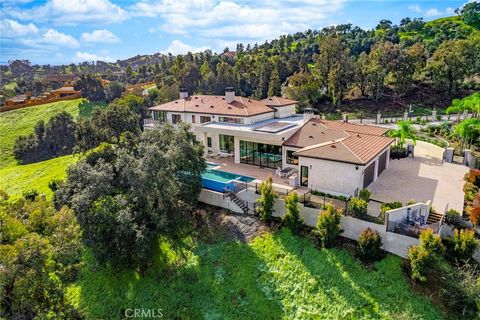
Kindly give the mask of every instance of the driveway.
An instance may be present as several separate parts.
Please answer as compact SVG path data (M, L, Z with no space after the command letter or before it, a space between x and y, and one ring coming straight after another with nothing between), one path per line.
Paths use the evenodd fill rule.
M446 163L442 163L443 148L421 141L417 141L415 148L415 159L407 158L396 160L390 160L389 168L384 171L368 188L372 193L371 198L377 200L384 202L400 201L405 203L412 199L421 202L432 200L432 205L438 212L443 213L448 204L448 209L454 209L462 213L464 198L463 188L464 182L463 177L469 171L468 167L458 164Z

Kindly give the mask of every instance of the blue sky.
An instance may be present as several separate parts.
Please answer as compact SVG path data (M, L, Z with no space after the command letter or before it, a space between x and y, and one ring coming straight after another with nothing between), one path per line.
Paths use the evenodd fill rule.
M52 0L42 1L20 0L0 0L1 5L0 20L0 63L13 59L28 59L35 63L51 65L95 60L114 61L141 54L160 52L176 54L206 50L221 51L227 46L234 50L236 43L262 43L283 34L319 28L333 24L350 23L365 28L373 28L380 19L388 19L397 24L403 17L423 17L426 21L453 14L454 9L462 6L467 0L460 1L446 0L442 1L350 0L290 0L282 1L268 0L264 1L244 0L153 0L131 1L97 0Z

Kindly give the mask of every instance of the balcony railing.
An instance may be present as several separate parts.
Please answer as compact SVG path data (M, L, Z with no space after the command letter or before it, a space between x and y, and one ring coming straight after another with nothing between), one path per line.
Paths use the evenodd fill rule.
M152 127L158 125L160 125L160 122L159 121L148 118L147 119L143 119L143 125L146 127Z

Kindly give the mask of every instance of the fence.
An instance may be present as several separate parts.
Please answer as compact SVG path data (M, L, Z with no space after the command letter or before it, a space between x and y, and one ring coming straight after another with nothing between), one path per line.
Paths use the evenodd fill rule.
M0 112L4 112L23 108L28 107L46 104L65 100L71 100L81 98L81 94L77 94L66 97L63 97L55 99L51 99L23 104L16 105L12 106L4 106L0 107Z

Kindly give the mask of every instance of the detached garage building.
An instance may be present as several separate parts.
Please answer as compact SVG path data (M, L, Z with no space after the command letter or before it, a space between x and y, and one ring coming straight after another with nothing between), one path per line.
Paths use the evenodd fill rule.
M296 166L299 171L301 185L313 190L339 195L353 195L360 190L365 188L373 182L388 167L390 147L394 139L384 136L387 129L375 126L361 125L312 118L303 125L299 130L283 143L285 166Z

